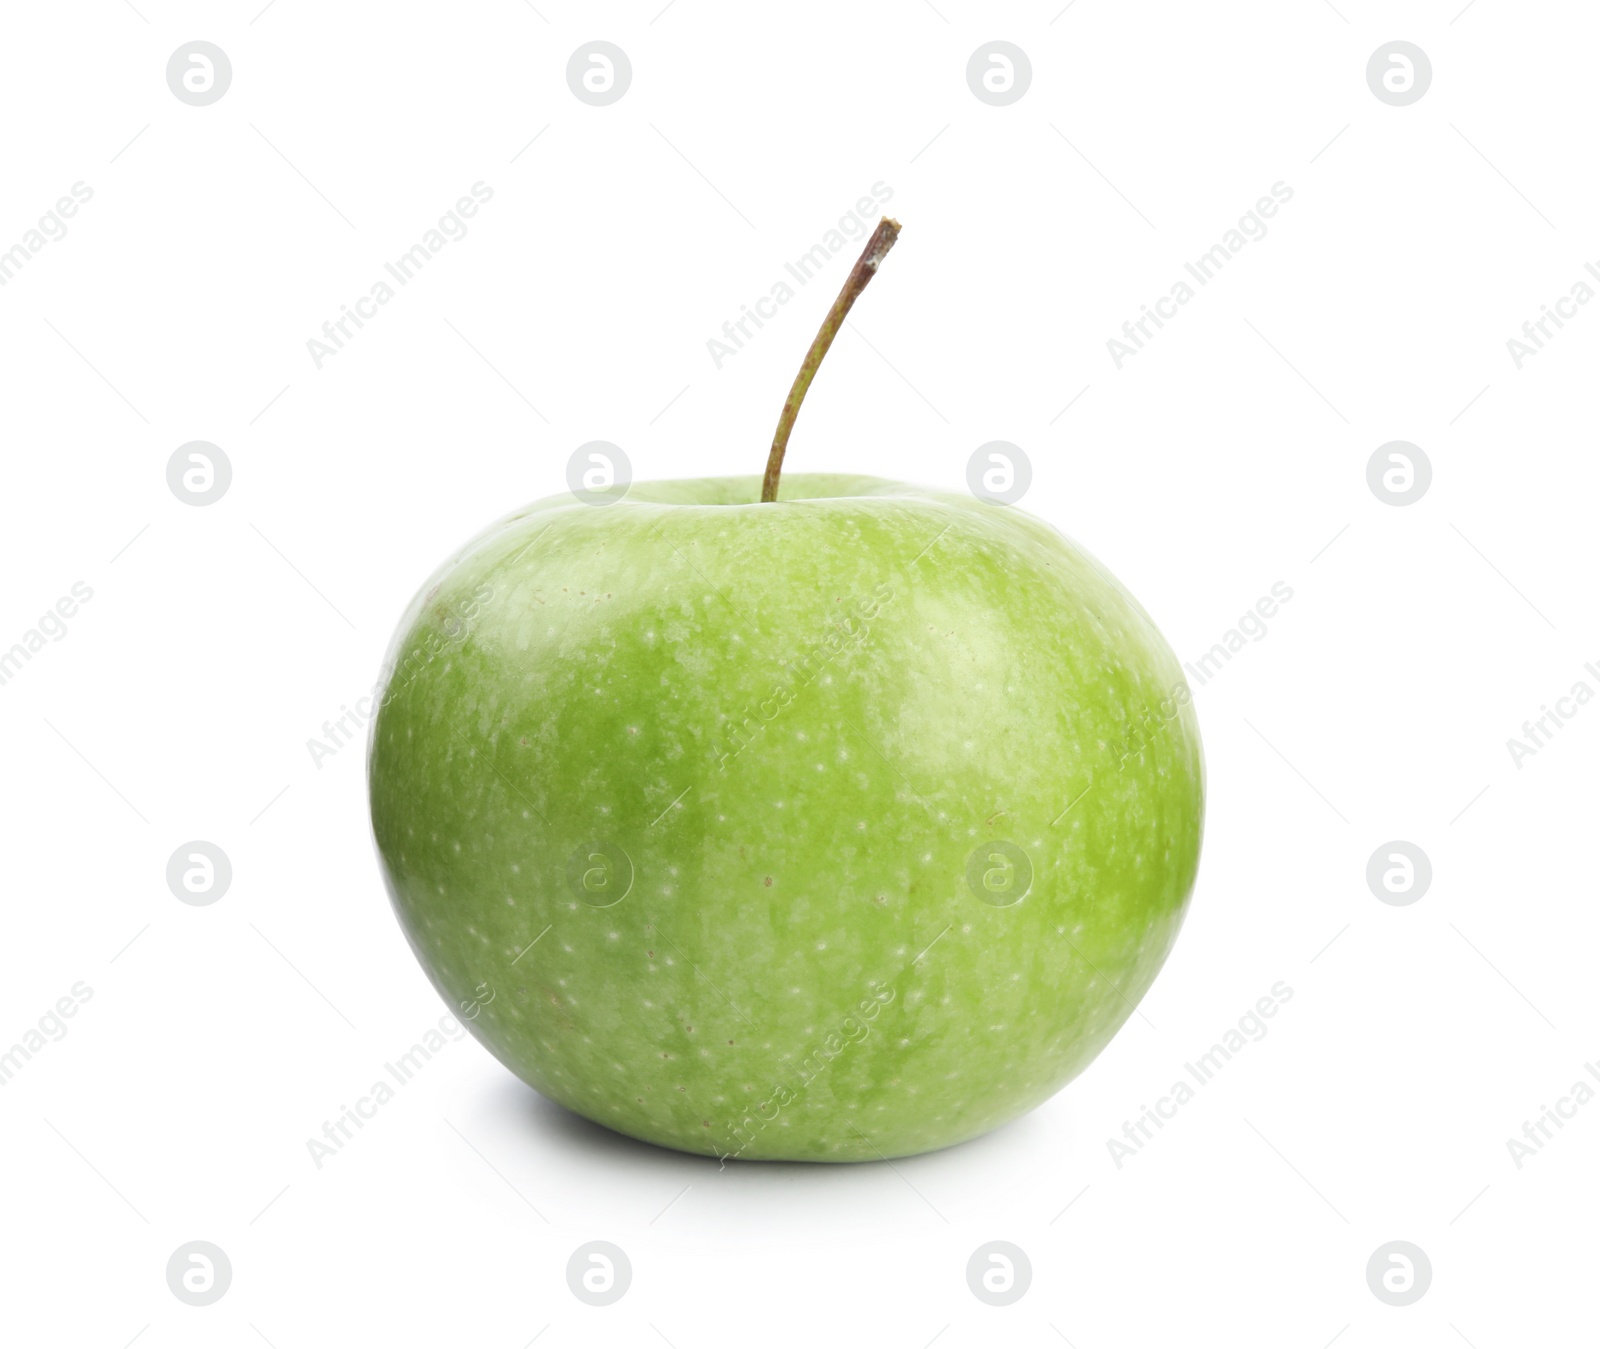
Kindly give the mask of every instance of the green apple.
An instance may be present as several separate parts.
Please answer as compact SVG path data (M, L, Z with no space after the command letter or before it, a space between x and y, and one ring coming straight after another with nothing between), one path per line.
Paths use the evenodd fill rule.
M501 519L441 567L402 618L371 733L369 773L374 836L397 915L427 975L487 1048L530 1085L578 1113L627 1135L691 1152L748 1159L865 1160L919 1153L977 1136L1045 1101L1095 1058L1148 990L1177 936L1196 876L1203 821L1203 767L1196 719L1178 663L1147 614L1102 566L1047 525L1014 508L865 476L769 474L776 499L758 500L757 477L637 484L611 505L554 497Z

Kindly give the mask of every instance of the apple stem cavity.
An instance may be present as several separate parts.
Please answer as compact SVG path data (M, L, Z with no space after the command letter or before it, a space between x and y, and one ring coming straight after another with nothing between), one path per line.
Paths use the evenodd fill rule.
M788 442L802 402L821 363L852 306L874 276L879 265L895 243L902 226L890 217L883 217L871 236L824 320L803 361L788 394L777 425L762 484L761 502L776 502L781 471Z

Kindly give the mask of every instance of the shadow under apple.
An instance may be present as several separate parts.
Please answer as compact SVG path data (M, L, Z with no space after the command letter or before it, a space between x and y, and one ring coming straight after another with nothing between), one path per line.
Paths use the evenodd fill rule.
M852 1179L892 1170L938 1168L940 1160L961 1158L963 1167L1005 1162L1018 1155L1019 1136L1046 1126L1035 1112L969 1140L913 1157L840 1163L803 1161L722 1159L691 1154L630 1137L591 1120L550 1099L513 1076L500 1074L497 1082L483 1088L485 1110L511 1133L520 1134L531 1144L542 1145L571 1163L592 1163L613 1174L621 1170L650 1172L691 1180L721 1172L751 1178L804 1178L815 1185L852 1185Z

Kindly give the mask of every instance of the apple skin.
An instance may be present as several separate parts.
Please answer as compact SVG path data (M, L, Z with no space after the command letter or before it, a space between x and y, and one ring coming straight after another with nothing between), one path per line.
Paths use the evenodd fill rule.
M1050 527L1014 508L864 476L785 474L779 502L760 505L758 477L636 484L614 505L550 498L496 522L436 573L402 618L368 747L372 827L395 910L422 968L484 1046L537 1091L618 1132L684 1151L742 1159L869 1160L921 1153L975 1137L1041 1104L1086 1067L1132 1013L1174 944L1196 876L1203 827L1203 764L1196 717L1177 661L1147 614L1104 568Z

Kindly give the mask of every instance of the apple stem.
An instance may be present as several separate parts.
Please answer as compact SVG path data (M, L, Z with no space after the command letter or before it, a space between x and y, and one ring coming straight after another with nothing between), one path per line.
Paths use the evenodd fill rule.
M801 404L820 365L851 307L870 281L882 260L895 243L901 228L898 222L883 216L823 321L791 387L779 418L763 480L761 498L764 503L777 501L779 480L787 445Z

